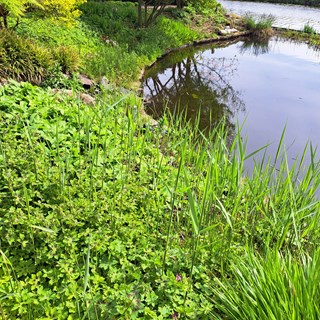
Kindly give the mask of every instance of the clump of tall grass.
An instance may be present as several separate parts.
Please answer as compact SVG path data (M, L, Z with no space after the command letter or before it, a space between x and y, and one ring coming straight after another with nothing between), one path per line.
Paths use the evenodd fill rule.
M307 34L313 35L317 34L317 33L313 26L312 26L308 23L304 25L303 32Z
M252 32L254 36L263 37L268 37L272 35L273 33L272 27L273 21L274 20L272 16L263 16L257 19L249 15L247 16L246 16L244 20L246 28Z
M53 63L53 57L51 51L46 47L37 45L31 40L20 37L11 31L2 30L0 36L0 77L7 79L14 79L22 81L28 81L34 83L39 83L47 76L47 70Z
M263 320L274 319L291 319L295 320L304 319L316 320L320 318L320 308L318 303L320 299L320 254L319 249L314 251L311 255L303 254L299 257L295 257L290 254L271 251L264 257L249 252L244 258L237 257L231 264L229 279L220 280L215 278L214 300L216 311L213 316L213 319L228 319L232 320L247 319L259 319Z
M61 46L51 47L29 38L18 34L13 31L9 31L3 30L0 35L0 78L11 79L21 81L27 81L36 84L40 84L50 76L52 69L57 68L61 69L64 73L68 73L78 70L80 63L80 58L77 48L70 46Z

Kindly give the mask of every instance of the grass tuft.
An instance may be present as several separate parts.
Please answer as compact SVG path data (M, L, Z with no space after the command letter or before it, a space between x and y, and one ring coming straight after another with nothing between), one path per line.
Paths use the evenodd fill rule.
M315 31L314 27L309 24L305 24L307 25L304 25L303 32L307 34L313 35L317 34L316 29Z

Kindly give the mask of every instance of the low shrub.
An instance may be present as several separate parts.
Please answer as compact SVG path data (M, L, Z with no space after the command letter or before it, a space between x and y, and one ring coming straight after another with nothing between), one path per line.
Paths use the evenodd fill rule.
M42 83L50 74L52 69L59 68L62 72L67 73L75 71L79 68L80 62L79 54L75 48L70 46L59 46L56 48L42 45L28 38L20 36L13 31L2 30L0 34L0 78L11 79L22 81L27 81L36 84Z
M58 64L64 74L65 73L72 72L77 70L80 64L80 59L79 54L76 49L70 46L61 46L54 50L54 58L56 63Z
M20 37L12 31L7 31L3 30L0 34L0 77L8 79L15 79L21 81L28 81L32 83L39 83L46 77L48 68L54 64L52 53L50 50L42 46L36 44L31 40Z

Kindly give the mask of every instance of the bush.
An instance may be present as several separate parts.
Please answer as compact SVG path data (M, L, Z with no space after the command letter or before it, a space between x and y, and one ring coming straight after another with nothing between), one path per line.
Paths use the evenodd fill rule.
M47 76L47 70L53 63L53 57L51 51L43 47L36 44L32 41L28 39L24 39L18 36L13 32L3 30L0 35L0 77L5 78L10 78L22 81L28 81L32 83L39 83Z
M273 21L273 17L271 16L263 16L259 19L257 20L251 16L246 16L245 19L245 24L247 29L251 31L252 31L254 36L264 37L268 37L272 35L273 33L272 27Z
M80 62L80 58L75 48L66 46L59 46L54 52L54 57L59 66L60 66L63 73L71 72L77 70L79 66Z
M19 81L27 81L35 84L39 84L45 80L49 75L51 70L56 67L65 73L76 71L79 67L80 61L79 55L75 48L70 46L60 46L57 48L49 48L39 44L28 38L19 36L15 32L3 30L0 35L0 78L13 79Z

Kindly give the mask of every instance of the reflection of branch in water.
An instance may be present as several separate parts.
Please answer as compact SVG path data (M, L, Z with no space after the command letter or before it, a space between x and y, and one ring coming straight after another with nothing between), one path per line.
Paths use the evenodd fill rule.
M240 93L232 88L230 81L236 70L237 59L218 58L199 53L183 59L179 62L172 65L156 75L145 80L145 98L148 104L152 104L156 109L155 113L159 116L159 111L163 113L164 105L166 105L174 111L176 104L180 104L181 110L185 109L189 117L195 117L201 112L202 127L209 127L213 125L223 117L230 118L236 112L240 110L244 110L244 103L240 98ZM227 120L230 126L231 126L230 120Z
M268 53L270 49L269 46L269 38L264 38L260 39L259 38L255 39L249 40L243 42L239 48L240 54L248 53L253 55L256 56Z
M228 105L229 109L232 113L240 110L244 110L244 102L240 98L240 92L233 89L232 85L230 84L229 79L233 77L236 70L236 63L239 61L235 58L228 59L226 58L214 58L202 57L200 54L197 61L195 58L192 60L194 63L194 69L200 83L206 84L209 87L216 93L216 97ZM216 76L212 76L213 73Z

